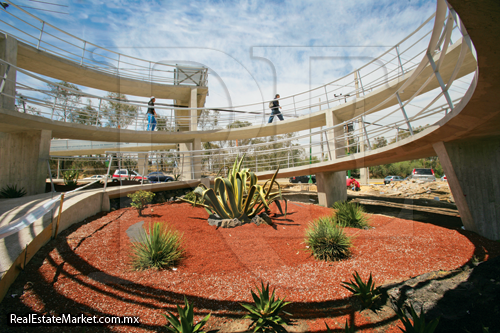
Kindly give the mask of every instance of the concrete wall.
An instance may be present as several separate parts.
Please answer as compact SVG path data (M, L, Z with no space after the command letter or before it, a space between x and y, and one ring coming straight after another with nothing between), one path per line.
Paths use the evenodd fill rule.
M433 145L441 162L464 225L467 230L474 231L487 238L496 240L500 240L500 182L500 136L447 143L441 142Z
M9 133L4 133L0 132L0 187L17 185L17 188L24 188L28 195L40 194L45 192L45 183L48 173L48 167L47 162L49 158L51 135L51 131L43 130L41 131L36 131Z
M3 92L6 96L0 95L0 108L2 108L10 110L14 110L15 99L7 96L12 96L16 95L15 94L16 71L14 68L7 68L7 65L2 64L0 67L0 78L2 82L6 71L8 70L7 80L3 83L4 85ZM2 36L5 38L0 38L0 58L6 61L15 66L17 65L17 40L9 36Z

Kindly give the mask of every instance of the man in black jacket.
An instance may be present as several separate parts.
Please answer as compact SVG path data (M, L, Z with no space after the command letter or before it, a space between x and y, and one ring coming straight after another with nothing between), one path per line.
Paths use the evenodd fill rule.
M281 107L278 100L280 98L280 94L276 94L274 102L273 100L272 103L272 112L270 117L268 121L268 123L272 123L273 120L275 115L277 115L277 116L281 121L284 120L283 116L279 110Z

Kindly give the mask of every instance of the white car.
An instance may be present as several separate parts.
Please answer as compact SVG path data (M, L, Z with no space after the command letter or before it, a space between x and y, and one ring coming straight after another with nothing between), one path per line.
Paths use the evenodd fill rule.
M95 180L104 179L105 176L101 175L95 175L88 177L82 179L85 180Z

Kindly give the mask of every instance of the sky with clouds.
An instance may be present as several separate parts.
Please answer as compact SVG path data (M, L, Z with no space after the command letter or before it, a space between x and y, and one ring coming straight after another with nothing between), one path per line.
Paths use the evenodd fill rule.
M27 0L16 0L15 4L20 5L35 15L75 36L120 53L153 61L204 65L209 68L209 94L206 106L227 106L245 104L271 99L277 91L282 97L301 92L341 77L391 47L415 29L435 11L435 0L425 1L406 0L380 1L301 0L281 1L255 0L232 1L216 0L190 1L60 0L44 0L55 5ZM27 6L68 13L64 14L26 8Z

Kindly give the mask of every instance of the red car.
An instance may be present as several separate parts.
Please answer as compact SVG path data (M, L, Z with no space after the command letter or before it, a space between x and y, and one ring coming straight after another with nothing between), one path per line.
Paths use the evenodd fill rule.
M148 180L148 178L143 176L132 170L122 169L117 169L113 175L113 182L116 182L120 180L118 179L127 180Z

